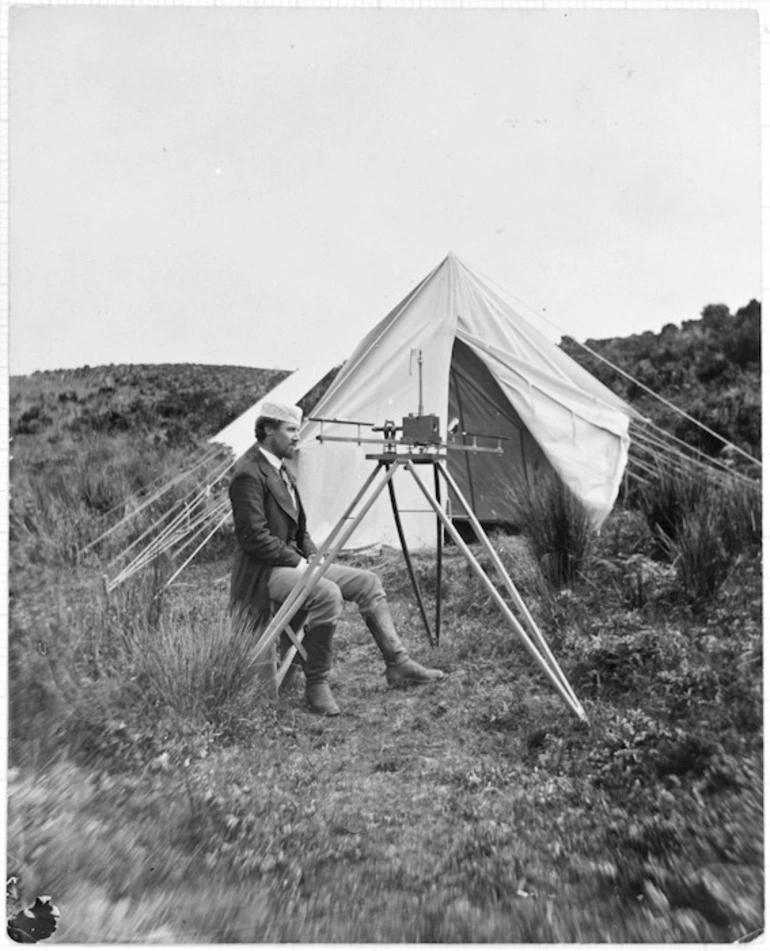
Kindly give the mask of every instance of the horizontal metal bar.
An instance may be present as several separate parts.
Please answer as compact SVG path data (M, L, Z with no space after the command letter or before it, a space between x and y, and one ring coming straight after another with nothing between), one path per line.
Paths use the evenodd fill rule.
M379 461L383 463L394 464L398 464L410 462L413 464L432 464L438 461L445 461L446 457L431 453L420 453L420 454L404 452L399 453L394 451L380 454L367 454L365 459Z
M381 439L371 438L367 438L327 436L321 433L315 437L318 442L352 442L358 444L368 443L369 444L377 444L382 445L384 441Z
M330 418L307 416L306 420L324 423L332 423L346 425L353 425L373 427L375 423L335 418Z
M315 438L319 443L330 442L354 443L358 445L366 444L379 445L388 445L386 440L374 438L330 436L320 433ZM502 455L505 451L500 447L490 447L457 445L450 443L443 443L435 446L436 450L451 450L455 452L482 453L491 453ZM419 448L425 448L419 443L406 443L400 440L398 445Z
M441 448L454 451L476 453L492 453L500 455L504 455L504 450L500 447L493 447L463 446L455 445L450 443L443 446Z

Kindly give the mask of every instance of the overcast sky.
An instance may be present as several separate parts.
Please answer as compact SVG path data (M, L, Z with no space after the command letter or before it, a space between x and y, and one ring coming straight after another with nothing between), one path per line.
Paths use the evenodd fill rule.
M624 335L696 318L708 302L739 308L761 293L759 21L753 11L406 10L47 6L10 10L10 202L11 372L118 363L190 362L288 368L342 360L362 335L450 252L518 298L578 339Z

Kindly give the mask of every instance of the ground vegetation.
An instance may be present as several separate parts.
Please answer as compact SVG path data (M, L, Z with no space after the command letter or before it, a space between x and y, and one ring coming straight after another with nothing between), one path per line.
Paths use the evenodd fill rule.
M345 557L382 575L397 621L415 657L448 670L447 682L407 691L388 690L371 637L352 609L338 629L332 686L344 715L329 721L304 711L301 674L269 702L252 639L226 616L230 544L227 531L168 588L174 564L161 558L112 592L104 585L105 570L126 540L119 533L90 548L88 543L130 503L183 464L188 438L168 437L169 414L101 426L76 422L129 412L114 396L144 389L167 401L174 373L193 381L201 368L168 369L150 386L139 369L123 367L12 379L12 427L9 672L8 866L22 907L47 894L61 913L49 943L372 942L721 942L744 940L763 929L762 586L759 494L748 487L693 485L686 474L619 504L598 536L588 530L566 495L547 505L534 499L520 535L494 534L492 540L587 712L590 725L581 724L553 691L454 546L446 547L441 588L444 622L439 647L428 646L400 553L385 548ZM253 402L281 371L243 371L243 399ZM421 552L414 563L429 604L437 595L434 555ZM233 385L229 409L203 409L190 430L228 421L240 404ZM727 359L753 352L735 342L722 351Z

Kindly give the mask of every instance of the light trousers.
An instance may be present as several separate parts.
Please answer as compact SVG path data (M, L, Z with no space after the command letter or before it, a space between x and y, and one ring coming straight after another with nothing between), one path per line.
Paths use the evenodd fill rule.
M386 598L382 583L377 575L367 570L335 565L331 565L323 579L317 584L303 603L302 610L306 614L305 623L308 630L324 625L335 625L342 615L344 601L355 602L362 613L371 611ZM287 567L272 568L268 581L268 592L272 602L283 603L303 573L303 569Z

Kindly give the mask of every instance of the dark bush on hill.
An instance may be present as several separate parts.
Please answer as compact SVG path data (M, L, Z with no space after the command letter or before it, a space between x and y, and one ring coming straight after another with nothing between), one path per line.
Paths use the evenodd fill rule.
M760 361L761 305L754 300L731 315L725 304L709 305L703 309L700 320L684 321L679 329L670 323L658 334L649 332L628 337L586 341L590 349L731 442L760 459L761 454ZM560 341L562 349L641 413L663 428L714 457L724 448L724 442L708 435L652 397L642 386L630 381L567 336Z

